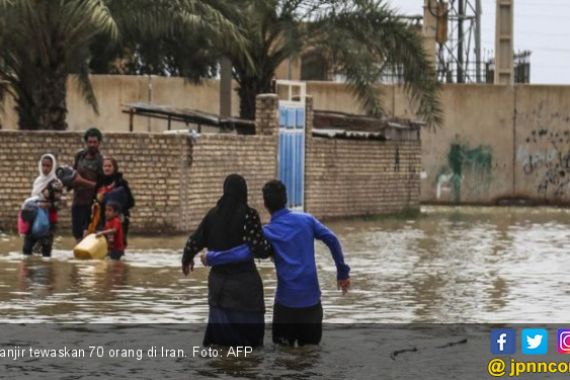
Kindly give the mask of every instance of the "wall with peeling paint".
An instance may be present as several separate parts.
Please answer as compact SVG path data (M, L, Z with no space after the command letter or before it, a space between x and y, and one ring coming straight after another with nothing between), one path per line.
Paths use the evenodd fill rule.
M517 148L514 171L515 177L515 189L520 196L530 196L539 201L561 203L570 202L570 88L563 86L534 86L517 88L517 105L515 142Z
M546 86L526 85L508 86L447 84L442 86L441 99L445 115L443 126L434 130L422 130L422 160L421 201L425 203L451 203L494 204L506 200L526 200L539 204L561 204L570 203L570 86ZM310 82L307 89L313 96L316 110L340 110L350 113L363 113L346 86L322 82ZM385 86L379 88L383 95L385 109L389 116L416 118L402 88Z
M497 86L447 85L442 88L442 101L444 105L445 117L444 125L436 130L422 130L422 159L423 173L421 187L421 198L422 202L459 203L489 203L499 198L511 195L513 187L513 123L515 90L511 87Z
M422 155L423 175L421 201L431 203L474 203L493 204L507 200L525 200L537 204L570 204L570 86L491 86L457 85L443 87L442 96L445 112L445 122L442 128L435 131L422 131Z

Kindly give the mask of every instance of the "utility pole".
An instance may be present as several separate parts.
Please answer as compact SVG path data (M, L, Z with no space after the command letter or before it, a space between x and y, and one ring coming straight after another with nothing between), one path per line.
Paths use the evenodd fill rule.
M476 83L482 83L481 70L482 57L481 46L481 17L482 13L481 0L476 0L475 7L476 18L475 25L475 57Z
M464 35L463 24L465 16L464 0L458 0L458 21L457 36L458 40L457 49L457 83L465 83L464 76Z
M514 31L513 23L514 5L514 0L497 0L496 5L495 59L495 66L494 83L512 85L514 82L513 43Z
M436 16L435 8L432 9L431 0L424 0L423 27L423 31L424 48L429 58L434 64L435 69L436 58L436 35L438 18Z
M483 79L481 73L482 52L481 47L481 22L482 4L481 0L424 0L424 39L426 35L425 28L435 23L438 27L437 41L438 43L437 64L439 80L458 83L481 83ZM440 36L441 32L447 34L447 38ZM446 28L441 28L443 22Z

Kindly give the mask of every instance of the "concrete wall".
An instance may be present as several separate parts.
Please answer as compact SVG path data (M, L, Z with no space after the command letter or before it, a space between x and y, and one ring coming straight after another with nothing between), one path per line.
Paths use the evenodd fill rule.
M191 83L182 78L169 78L153 76L95 75L90 77L99 107L98 116L89 105L85 103L74 77L70 77L67 85L68 131L79 131L84 130L91 126L97 126L105 131L129 131L129 115L123 112L124 106L129 103L140 102L202 110L206 112L219 113L219 80L205 80L198 84ZM0 124L3 130L16 130L18 120L13 99L8 97L4 104L4 113L0 115ZM150 120L144 117L134 117L134 130L138 132L159 132L165 130L167 125L166 121L156 120ZM237 96L232 96L232 111L234 116L239 115L239 100ZM186 128L185 124L172 122L172 129Z
M444 123L439 129L422 131L422 160L421 201L428 203L461 203L494 204L505 199L520 198L541 204L565 204L570 202L570 86L540 86L528 85L506 86L471 85L442 85L441 100L444 111ZM362 113L362 109L357 104L346 86L320 82L310 82L307 90L314 98L316 110L338 110L351 113ZM384 90L384 104L388 116L416 119L407 97L401 88L392 87Z
M566 203L570 200L570 87L560 86L535 86L531 87L516 87L516 107L514 137L516 150L514 156L514 177L515 191L518 195L531 197L538 201Z
M350 89L348 85L331 82L322 82L315 81L311 82L307 82L307 93L313 97L315 110L326 110L350 113L355 114L363 114L365 113L358 101ZM385 112L390 116L394 116L394 98L395 90L393 86L379 86L378 91L380 92Z
M513 124L515 91L512 87L498 86L471 86L467 89L463 86L445 86L442 95L442 101L445 105L445 124L435 131L422 130L422 162L424 170L421 192L422 201L450 203L483 203L492 202L498 198L511 196L513 192Z

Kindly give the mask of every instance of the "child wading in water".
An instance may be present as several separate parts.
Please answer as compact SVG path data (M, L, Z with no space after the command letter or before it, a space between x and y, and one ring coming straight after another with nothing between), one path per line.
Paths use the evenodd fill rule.
M44 257L50 257L52 249L54 234L57 223L57 212L62 193L63 186L59 180L55 177L56 160L54 156L50 154L45 154L41 156L39 163L39 175L34 181L31 195L32 197L26 200L22 209L21 216L29 225L24 237L23 251L24 255L31 255L34 248L37 243L41 248L41 252Z
M96 236L105 236L108 242L109 252L108 256L114 260L120 260L124 254L125 246L122 223L119 216L120 214L120 206L114 202L108 202L105 206L105 218L106 222L102 231L97 232Z

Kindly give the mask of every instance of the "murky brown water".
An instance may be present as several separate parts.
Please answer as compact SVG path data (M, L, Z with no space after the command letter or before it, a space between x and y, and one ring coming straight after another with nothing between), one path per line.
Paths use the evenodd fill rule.
M324 245L318 244L318 262L326 322L562 322L567 320L570 303L567 272L570 267L570 211L544 208L465 208L424 207L421 217L410 219L389 218L381 220L336 222L329 224L341 238L347 261L352 268L353 290L343 298L335 287L335 267ZM204 322L207 317L206 283L207 269L200 266L188 277L181 276L179 265L180 253L186 237L152 238L132 237L124 262L79 261L72 258L70 239L58 238L52 259L37 257L24 259L20 252L20 237L0 235L0 321L9 322L54 321L115 322ZM270 261L259 263L265 287L269 320L276 278Z
M353 290L344 298L335 288L335 267L324 245L318 244L317 254L326 325L321 346L295 349L281 348L271 344L270 327L266 330L265 346L248 359L198 359L187 356L175 359L87 359L79 360L23 358L18 360L0 359L0 372L11 378L79 378L96 379L116 377L143 378L286 378L369 379L372 374L389 379L484 378L489 355L488 326L454 324L459 323L500 323L504 322L541 323L566 322L570 305L567 270L570 266L570 211L545 208L466 208L425 207L418 218L391 218L367 221L357 220L329 223L342 239L347 261L352 268ZM132 237L124 262L74 260L71 252L72 242L69 238L58 238L52 259L22 258L20 237L0 235L0 322L18 322L18 325L3 325L0 334L0 346L47 347L99 345L105 349L132 347L146 350L152 345L185 345L187 355L193 345L200 345L207 316L206 279L208 270L200 266L188 277L181 276L179 267L180 253L186 237L150 238ZM276 277L270 261L259 263L265 287L269 322ZM26 322L88 322L84 324L20 324ZM425 328L416 323L427 323L445 323ZM404 327L392 323L412 323ZM403 352L396 359L393 352Z

